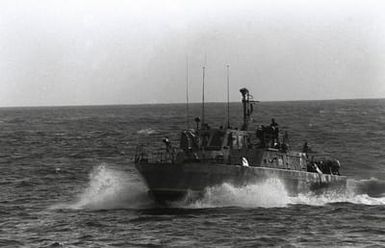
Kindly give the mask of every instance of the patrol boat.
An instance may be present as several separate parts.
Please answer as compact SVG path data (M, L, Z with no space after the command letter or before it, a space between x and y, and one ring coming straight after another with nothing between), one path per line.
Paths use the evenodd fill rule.
M243 124L240 129L228 127L224 128L210 128L208 124L196 117L196 128L181 131L180 138L180 146L175 149L167 138L163 139L163 151L151 151L151 147L146 147L142 145L138 145L135 156L135 166L147 185L151 196L160 204L182 199L187 195L201 196L207 188L227 183L240 187L250 184L261 182L274 178L281 181L290 195L294 195L311 191L316 192L322 192L326 190L345 190L347 178L339 173L340 163L334 159L317 159L310 153L306 143L302 152L291 151L288 143L287 132L280 138L278 126L274 120L267 126L259 126L253 130L249 130L249 125L253 108L254 101L246 88L242 88Z

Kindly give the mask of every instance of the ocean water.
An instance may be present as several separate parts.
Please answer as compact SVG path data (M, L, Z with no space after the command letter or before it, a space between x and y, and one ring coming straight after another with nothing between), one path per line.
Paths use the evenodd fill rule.
M289 247L385 247L385 100L346 100L342 101L270 102L258 103L252 125L269 123L274 117L282 129L288 130L292 149L300 149L306 140L319 155L331 156L339 159L342 165L341 173L349 177L348 190L342 194L330 192L316 196L309 193L290 198L279 180L274 179L240 188L227 184L207 189L203 198L197 201L182 201L168 207L156 206L147 195L145 186L134 168L133 159L136 144L145 138L155 143L160 142L163 136L168 135L171 141L176 143L179 131L187 126L184 104L120 106L19 108L0 108L0 219L0 247L264 247L268 246ZM208 103L206 110L206 120L213 126L225 125L225 103ZM241 122L241 107L239 103L231 103L231 126L239 126ZM200 104L191 104L190 120L199 115ZM195 126L192 120L188 125Z

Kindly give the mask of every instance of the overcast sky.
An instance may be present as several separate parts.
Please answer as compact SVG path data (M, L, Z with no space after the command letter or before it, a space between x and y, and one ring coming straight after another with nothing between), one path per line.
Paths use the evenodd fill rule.
M201 100L202 66L206 64L206 101L226 101L226 65L230 64L231 100L238 101L240 97L238 88L248 87L258 100L334 99L339 98L385 98L385 1L232 1L176 1L67 1L4 1L0 1L0 106L20 106L159 103L185 102L186 70L186 57L189 63L190 100L197 102Z

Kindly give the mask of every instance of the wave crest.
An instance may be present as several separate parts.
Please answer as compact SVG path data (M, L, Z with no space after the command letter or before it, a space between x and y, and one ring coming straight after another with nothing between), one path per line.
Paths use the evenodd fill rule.
M157 131L151 128L144 128L146 129L142 129L138 131L137 130L137 134L147 135L156 134L157 132Z

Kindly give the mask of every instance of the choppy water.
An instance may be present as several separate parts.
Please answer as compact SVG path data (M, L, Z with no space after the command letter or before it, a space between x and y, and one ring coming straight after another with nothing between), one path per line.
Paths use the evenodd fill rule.
M167 134L174 142L179 133L174 131L186 127L184 105L156 105L48 108L0 108L0 219L0 247L224 247L283 246L287 247L332 246L385 246L385 100L351 100L347 101L323 101L259 103L254 121L260 124L269 123L270 118L275 117L281 128L288 128L292 147L300 149L306 139L318 153L336 157L341 161L343 168L341 172L350 177L348 191L343 194L330 193L319 196L308 194L289 198L283 185L275 179L266 182L241 188L235 188L228 184L208 189L204 198L196 202L180 202L169 208L155 206L147 196L145 187L135 171L132 160L135 145L142 136L162 137ZM208 104L206 118L213 126L225 124L225 104ZM233 119L239 118L240 106L234 103L231 107ZM200 105L192 105L192 117L199 115ZM232 125L237 126L240 122L233 121Z

